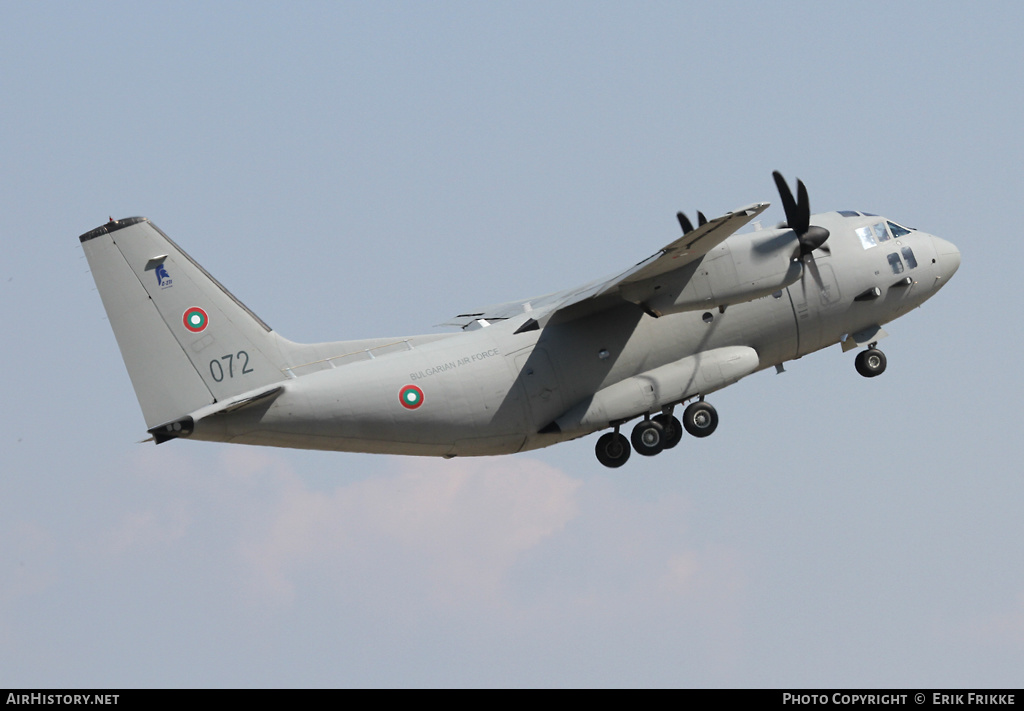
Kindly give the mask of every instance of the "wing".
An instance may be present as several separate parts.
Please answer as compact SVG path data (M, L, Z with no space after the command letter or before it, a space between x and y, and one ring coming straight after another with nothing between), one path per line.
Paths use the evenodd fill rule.
M561 312L590 311L621 301L623 288L630 288L629 301L640 303L648 296L653 294L654 285L649 280L683 268L700 260L710 251L767 209L770 203L754 203L709 221L672 242L648 258L623 272L609 278L597 280L573 289L524 300L507 302L461 314L441 325L466 328L476 324L482 325L528 313L537 319L556 312ZM651 289L650 294L645 294L645 288Z
M756 203L725 214L708 222L674 241L652 256L607 282L598 295L610 293L628 284L633 284L674 271L700 259L711 250L748 223L768 207L770 203Z

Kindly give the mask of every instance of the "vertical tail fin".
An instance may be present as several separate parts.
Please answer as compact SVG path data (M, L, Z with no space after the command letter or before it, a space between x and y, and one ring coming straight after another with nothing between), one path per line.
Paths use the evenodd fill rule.
M149 429L170 422L201 407L285 379L281 369L285 361L281 351L282 339L144 216L110 222L80 236L84 250Z

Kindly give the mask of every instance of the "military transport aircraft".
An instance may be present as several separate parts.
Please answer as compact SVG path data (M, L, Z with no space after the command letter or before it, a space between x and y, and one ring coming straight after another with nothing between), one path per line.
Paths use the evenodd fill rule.
M427 335L304 344L294 343L278 335L145 217L112 220L80 238L154 442L178 438L313 449L448 457L504 454L539 448L609 429L596 440L597 459L608 468L624 465L633 450L649 457L676 446L685 431L700 438L714 433L720 418L705 397L751 374L841 342L843 352L866 346L855 358L856 370L867 378L883 373L887 361L875 343L886 334L882 326L927 300L951 278L960 265L960 253L952 243L870 213L848 210L811 215L806 187L798 180L796 199L780 174L774 173L787 221L777 227L736 234L769 206L758 202L709 221L699 212L696 228L682 212L677 215L683 234L655 254L619 274L577 288L460 314L446 324L461 330ZM628 440L619 429L639 417ZM673 409L688 402L679 421Z

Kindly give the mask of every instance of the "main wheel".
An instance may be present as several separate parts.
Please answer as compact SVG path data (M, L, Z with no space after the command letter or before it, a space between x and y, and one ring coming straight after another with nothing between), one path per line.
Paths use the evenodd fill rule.
M665 435L664 449L670 449L676 446L682 440L683 429L679 420L673 416L664 414L651 418L663 427Z
M634 449L643 456L653 456L659 453L664 449L666 438L664 428L656 420L645 419L635 426L631 435L631 441Z
M717 427L719 419L715 408L707 402L699 401L691 404L684 410L682 421L684 427L688 433L696 437L706 437L713 433Z
M876 348L872 348L864 351L858 354L855 361L855 366L859 374L865 377L875 377L881 374L885 371L887 363L884 353Z
M629 442L625 436L617 432L607 432L599 438L596 445L596 455L601 464L607 467L614 468L620 467L629 459L631 451Z

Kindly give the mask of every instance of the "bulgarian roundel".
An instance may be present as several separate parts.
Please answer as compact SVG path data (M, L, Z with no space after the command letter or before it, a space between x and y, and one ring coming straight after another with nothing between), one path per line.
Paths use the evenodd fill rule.
M403 407L410 410L414 410L418 408L422 405L424 398L423 391L418 387L414 385L407 385L400 390L399 397L399 401Z
M209 320L208 314L202 309L198 307L192 307L185 311L183 318L183 323L185 327L189 332L196 333L202 332L208 326Z

